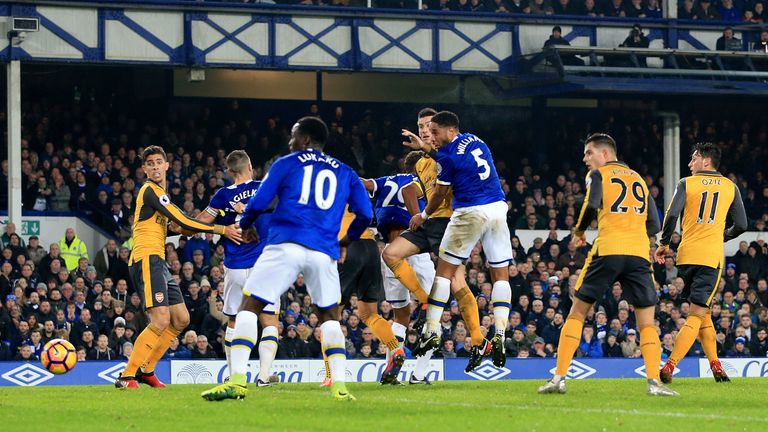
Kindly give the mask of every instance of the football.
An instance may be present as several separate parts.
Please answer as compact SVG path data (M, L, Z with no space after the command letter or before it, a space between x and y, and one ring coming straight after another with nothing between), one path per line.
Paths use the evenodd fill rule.
M63 374L69 372L75 367L77 360L76 352L74 347L69 341L62 339L53 339L45 345L41 354L41 362L44 368L54 374Z

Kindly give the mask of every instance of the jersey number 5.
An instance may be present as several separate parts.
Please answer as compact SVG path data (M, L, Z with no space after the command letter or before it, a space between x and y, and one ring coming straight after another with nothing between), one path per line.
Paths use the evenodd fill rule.
M333 171L325 169L318 172L314 182L314 200L317 207L323 210L331 208L334 202L337 186L337 179ZM304 169L301 194L298 203L304 205L308 205L310 196L314 166L308 164ZM326 182L329 184L326 191Z
M473 150L470 154L474 157L478 167L482 168L482 171L478 173L481 180L485 180L489 177L490 173L490 169L489 165L487 161L481 158L483 154L483 150L478 148Z
M613 176L610 181L611 183L620 185L621 189L619 195L610 208L611 213L627 213L630 207L622 205L627 196L628 188L627 184L621 179ZM633 206L634 211L638 214L644 214L646 210L647 204L645 192L642 186L639 182L636 181L632 183L632 193L635 199L641 202L641 206Z

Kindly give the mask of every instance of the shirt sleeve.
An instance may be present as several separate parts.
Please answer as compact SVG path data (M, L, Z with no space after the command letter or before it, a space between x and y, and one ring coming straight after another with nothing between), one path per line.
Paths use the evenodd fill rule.
M672 199L667 209L664 219L660 243L663 247L669 245L671 237L674 232L678 220L685 206L686 198L686 179L684 178L679 181Z
M598 170L593 170L588 175L586 179L586 190L585 197L576 226L575 233L579 236L583 234L597 216L602 204L603 191L602 188L602 176Z
M277 196L280 187L286 172L288 171L285 166L285 160L278 160L272 167L267 175L262 181L255 195L249 201L243 213L240 223L240 227L244 229L249 228L253 225L257 217L268 209L273 201Z
M355 240L359 239L363 232L370 224L373 214L371 205L364 186L357 176L350 170L350 190L348 202L349 206L349 211L355 214L355 218L351 223L346 234L351 240Z
M660 222L658 210L656 203L652 196L648 195L647 212L646 229L649 237L658 233L661 227Z
M451 186L454 175L454 168L452 159L448 156L438 158L436 160L438 167L438 171L437 184L443 184L441 185Z
M747 220L746 213L740 191L736 185L734 185L735 190L734 199L730 206L729 213L733 221L733 225L726 230L724 236L724 240L727 241L737 237L747 229Z
M172 221L176 223L185 230L200 232L220 234L224 234L224 227L220 225L208 224L189 217L184 212L171 202L170 198L165 194L158 196L153 187L146 187L144 194L144 204L159 212Z
M380 178L372 179L374 185L374 189L370 192L369 197L372 198L376 198L384 186L386 179L385 177L378 177Z
M223 210L223 206L221 202L221 188L213 195L209 204L205 209L206 213L214 217L218 217L220 214L220 210Z

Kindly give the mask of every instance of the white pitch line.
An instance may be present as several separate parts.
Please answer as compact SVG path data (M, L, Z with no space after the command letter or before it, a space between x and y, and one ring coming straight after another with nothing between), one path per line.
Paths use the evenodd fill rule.
M747 421L765 423L766 417L733 416L714 414L701 414L674 412L652 412L636 410L616 409L574 408L554 406L508 405L496 404L489 405L483 403L483 407L498 409L540 411L551 409L557 410L562 412L579 413L606 414L640 415L654 417L665 417L716 420ZM473 404L454 402L449 402L445 403L441 402L403 399L397 399L400 401L415 404L424 404L438 406L469 408L477 408L477 404Z

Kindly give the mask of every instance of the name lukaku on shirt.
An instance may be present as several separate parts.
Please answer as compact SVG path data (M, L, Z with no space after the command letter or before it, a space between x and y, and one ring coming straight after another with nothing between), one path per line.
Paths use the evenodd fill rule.
M329 156L316 153L303 153L298 155L299 161L303 163L313 161L325 163L330 165L334 168L339 168L339 162Z

